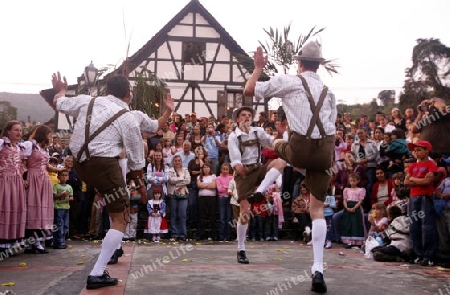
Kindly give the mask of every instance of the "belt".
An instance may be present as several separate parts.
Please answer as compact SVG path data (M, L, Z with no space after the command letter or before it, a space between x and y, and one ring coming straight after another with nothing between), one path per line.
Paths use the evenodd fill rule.
M317 140L333 137L335 137L335 135L320 135L320 137L318 138L314 138L314 139L310 137L308 137L305 135L300 134L294 131L292 131L290 135L291 135L291 136L295 134L295 135L303 138Z
M260 164L258 163L254 163L252 164L243 164L244 167L251 168L260 166Z
M113 157L99 157L96 156L92 157L88 158L90 159L85 159L81 162L79 162L80 164L83 163L93 160L109 159L114 159L119 160L120 158L119 156Z

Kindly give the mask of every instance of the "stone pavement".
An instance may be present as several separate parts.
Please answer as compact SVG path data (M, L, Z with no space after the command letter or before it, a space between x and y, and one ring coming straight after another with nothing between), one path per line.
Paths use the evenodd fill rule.
M101 246L100 241L70 241L70 248L63 250L50 249L51 253L47 255L27 255L23 254L0 261L0 284L14 282L15 286L0 286L0 294L6 294L7 289L18 295L33 294L57 295L100 294L114 295L119 294L209 294L217 295L234 294L265 294L270 295L283 294L311 294L309 273L312 260L312 248L297 242L290 241L268 242L247 242L247 254L251 264L243 265L236 263L236 242L150 243L123 243L125 255L119 259L119 263L108 268L111 275L120 279L118 286L89 291L84 289L87 276L95 261ZM391 294L450 294L450 272L441 271L434 267L424 267L402 263L382 263L367 259L357 250L346 250L340 245L333 245L332 249L325 250L326 271L325 278L329 290L327 294L361 294L368 295Z

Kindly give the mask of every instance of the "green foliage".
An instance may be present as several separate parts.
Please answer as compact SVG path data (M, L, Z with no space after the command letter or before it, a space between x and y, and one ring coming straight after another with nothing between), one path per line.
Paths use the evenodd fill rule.
M0 101L0 129L1 129L5 126L7 122L13 120L17 120L17 113L18 109L17 108L12 106L10 102L6 101Z
M258 41L263 51L269 58L265 69L260 78L262 81L267 80L282 70L283 73L288 73L289 69L292 67L296 68L297 64L294 58L301 50L303 46L311 37L318 36L325 28L317 29L314 27L305 35L299 35L296 41L292 42L289 36L291 28L291 24L284 27L282 32L276 28L263 29L269 39L263 42ZM238 55L236 57L239 63L252 72L254 68L253 58L247 55ZM339 66L333 63L335 60L325 60L322 64L327 71L331 74L338 73L337 69Z
M383 90L378 94L378 98L383 106L387 106L387 105L395 103L395 90Z
M353 120L360 118L361 115L367 115L370 121L375 120L375 116L376 112L380 111L389 116L390 116L393 107L398 107L398 105L390 101L388 104L381 106L378 105L375 97L370 103L350 105L342 104L344 103L339 103L337 106L338 113L350 113Z
M133 90L133 100L130 106L132 109L139 110L149 115L149 116L154 115L158 117L160 113L161 107L161 103L167 92L166 83L161 79L157 77L154 73L147 69L143 67L141 72L135 72L136 80L136 85Z
M316 36L322 32L325 28L318 29L317 31L315 26L305 35L298 36L297 41L292 42L289 37L291 26L290 24L284 28L282 33L277 28L273 29L271 26L268 30L264 28L264 32L268 35L269 40L264 42L258 41L264 52L269 58L265 73L266 72L270 77L277 73L279 68L281 67L284 73L288 73L291 66L296 66L295 56L298 55L302 48L310 38ZM333 64L331 60L325 60L322 64L330 74L337 73L337 65Z
M449 78L450 72L450 48L441 43L440 39L419 39L413 49L412 60L412 67L406 69L406 80L403 87L403 91L400 97L400 108L403 110L409 107L416 107L424 98L439 97L445 99L450 99L450 82Z

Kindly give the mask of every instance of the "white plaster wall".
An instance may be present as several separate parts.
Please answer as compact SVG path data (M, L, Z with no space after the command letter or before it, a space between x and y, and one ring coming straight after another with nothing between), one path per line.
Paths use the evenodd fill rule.
M221 45L218 55L216 59L218 61L229 61L230 59L230 53L228 49L222 44Z
M193 24L193 13L188 13L180 22L180 23L187 24Z
M197 37L216 38L220 38L220 34L217 31L211 27L196 27L196 35Z
M171 58L170 53L168 47L166 43L164 43L158 48L157 53L158 58L165 59L169 59Z
M199 24L209 24L204 18L201 14L197 13L196 14L196 23Z
M204 66L202 65L185 65L184 70L184 79L187 80L202 81L204 78Z
M230 81L230 66L225 64L215 64L212 71L211 76L209 80L212 81Z
M170 36L174 36L189 37L193 37L193 30L192 26L185 26L177 25L167 34Z

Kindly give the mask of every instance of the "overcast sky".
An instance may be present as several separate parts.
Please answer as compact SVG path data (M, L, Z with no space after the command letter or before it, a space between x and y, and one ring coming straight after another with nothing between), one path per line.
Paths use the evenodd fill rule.
M328 59L336 59L340 67L340 74L330 76L325 72L321 72L324 81L335 93L338 99L350 104L368 102L383 89L394 89L399 94L405 78L405 69L411 66L412 50L418 38L437 38L450 47L450 35L448 31L448 16L450 12L450 0L408 1L356 1L343 0L287 1L199 0L205 7L230 34L246 52L256 50L258 40L267 40L262 28L276 27L281 29L291 22L292 40L300 34L306 34L312 26L326 27L320 38L323 48L323 56ZM176 14L187 4L189 0L152 1L148 0L109 0L45 1L26 0L22 1L3 1L0 5L0 26L2 41L0 59L0 92L35 93L50 86L51 73L58 70L67 77L70 84L74 84L91 60L98 67L109 64L118 65L126 55L126 47L130 40L130 55L134 54Z

